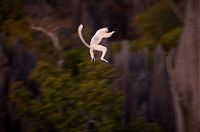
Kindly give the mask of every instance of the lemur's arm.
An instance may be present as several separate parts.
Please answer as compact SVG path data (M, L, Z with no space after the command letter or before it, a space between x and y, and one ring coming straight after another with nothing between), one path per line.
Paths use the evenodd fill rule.
M96 31L96 33L92 38L90 43L91 45L95 45L99 44L102 40L103 38L107 38L111 37L114 32L115 34L115 31L110 32L104 31L106 32L102 31L99 31L99 29L97 33ZM100 30L101 30L101 29L100 28Z
M112 36L113 34L114 32L115 34L115 31L111 31L113 32L109 32L104 34L103 35L104 38L108 38Z

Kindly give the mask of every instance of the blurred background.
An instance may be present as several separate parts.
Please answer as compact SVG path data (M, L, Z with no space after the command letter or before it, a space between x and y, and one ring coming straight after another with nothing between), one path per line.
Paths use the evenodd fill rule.
M200 29L200 0L0 0L0 7L0 124L0 131L4 132L200 132L200 62ZM109 65L99 60L93 64L90 60L89 49L79 40L77 30L80 23L84 24L83 35L88 43L98 28L107 27L111 30L117 31L110 39L103 40L102 44L108 48L106 58L109 62ZM96 52L95 55L99 59L100 53Z

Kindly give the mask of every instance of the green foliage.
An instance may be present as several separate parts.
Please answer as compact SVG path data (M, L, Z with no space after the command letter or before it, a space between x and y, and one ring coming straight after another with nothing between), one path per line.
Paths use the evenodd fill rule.
M55 65L55 63L56 65L59 57L59 56L58 52L55 49L53 45L52 40L45 35L46 34L41 33L40 35L42 36L36 36L34 40L28 45L32 51L37 60L41 61L45 61Z
M135 23L137 27L138 27L140 32L145 36L155 38L153 39L159 40L159 39L163 34L176 27L179 25L178 21L166 2L167 1L162 0L155 5L149 9L145 12L139 15L135 18Z
M111 44L111 48L113 53L117 53L121 50L121 46L120 42L114 42Z
M36 68L32 71L31 79L37 80L41 86L41 97L35 99L31 99L31 94L24 89L18 84L14 86L12 90L11 101L15 103L17 108L17 115L22 118L30 122L32 126L33 131L70 131L74 132L81 131L88 129L89 124L93 122L94 128L97 130L103 132L113 131L118 128L122 112L120 106L122 98L121 94L116 91L112 91L105 82L104 79L111 76L112 70L109 66L102 64L95 64L93 65L85 63L80 63L78 66L80 74L76 76L73 76L65 70L58 70L46 63L40 62Z
M83 55L83 52L80 51L82 50L75 49L65 52L65 57L64 55L65 60L64 64L64 68L72 70L71 73L72 71L72 75L77 75L79 71L78 70L78 64L82 61L83 57L82 59Z
M180 32L180 28L176 28L181 26L180 25L180 24L171 8L169 6L169 1L163 0L161 0L156 4L143 13L139 14L134 20L137 27L141 34L140 38L133 41L130 45L132 51L137 51L144 48L144 47L148 47L152 52L160 41L164 50L167 51L176 46L177 42ZM178 4L177 7L178 9Z
M12 45L15 40L16 42L16 39L20 39L22 43L28 43L32 41L32 33L30 29L27 25L28 23L26 19L16 20L18 21L11 19L9 19L5 21L1 27L1 28L6 34L6 36L8 44Z
M66 131L73 132L89 130L95 130L101 132L139 132L137 131L143 132L150 131L157 132L161 132L160 128L157 124L145 122L143 119L137 119L136 121L129 123L126 127L122 127L120 122L122 118L122 103L123 97L121 92L114 90L110 89L108 84L105 83L105 78L112 77L113 71L110 66L103 64L97 64L91 65L91 63L78 63L79 73L76 77L66 70L58 69L53 67L47 63L43 62L39 62L38 66L33 70L30 79L37 80L40 85L40 96L34 97L30 92L26 90L20 82L14 84L11 90L10 101L15 104L16 108L16 113L18 117L26 121L30 124L29 131L33 132L38 131Z
M6 37L6 40L8 47L11 47L12 45L16 40L20 40L20 42L24 44L26 43L30 43L32 40L32 36L31 31L28 25L29 25L27 20L23 9L22 0L1 0L0 3L0 32L4 33Z
M167 52L171 50L173 48L177 46L179 37L180 37L181 29L179 28L175 28L177 29L174 29L169 32L165 34L161 37L161 42L163 49Z
M22 6L22 1L20 0L1 0L0 3L0 25L2 25L2 23L6 20L10 18L13 18L14 20L18 20L22 18L24 15L24 13L22 9L23 9Z
M155 40L151 39L143 38L139 39L137 39L130 42L129 46L131 51L134 52L136 52L146 47L150 50L154 50L155 46L156 48L156 44Z
M129 123L127 127L123 130L121 131L126 132L162 132L162 130L159 126L158 124L154 123L147 123L143 118L139 118L137 119L133 122Z

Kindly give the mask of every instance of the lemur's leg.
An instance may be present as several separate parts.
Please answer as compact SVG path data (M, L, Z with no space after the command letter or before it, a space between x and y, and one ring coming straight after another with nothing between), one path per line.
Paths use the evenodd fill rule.
M107 51L107 48L101 45L95 45L94 50L101 51L102 52L101 59L101 60L106 62L107 64L108 62L108 61L104 59L105 55Z
M106 46L104 50L102 50L101 60L106 61L104 62L108 63L108 61L104 59L104 57L107 51L107 50Z
M93 64L95 62L94 51L95 50L91 49L90 50L91 61L93 61Z

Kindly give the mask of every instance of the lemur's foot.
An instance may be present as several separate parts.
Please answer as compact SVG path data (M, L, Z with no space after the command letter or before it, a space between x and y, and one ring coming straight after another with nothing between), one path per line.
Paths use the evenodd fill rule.
M94 65L95 61L95 58L92 58L91 60L93 63Z
M106 60L104 59L100 59L103 61L107 63L110 63Z

